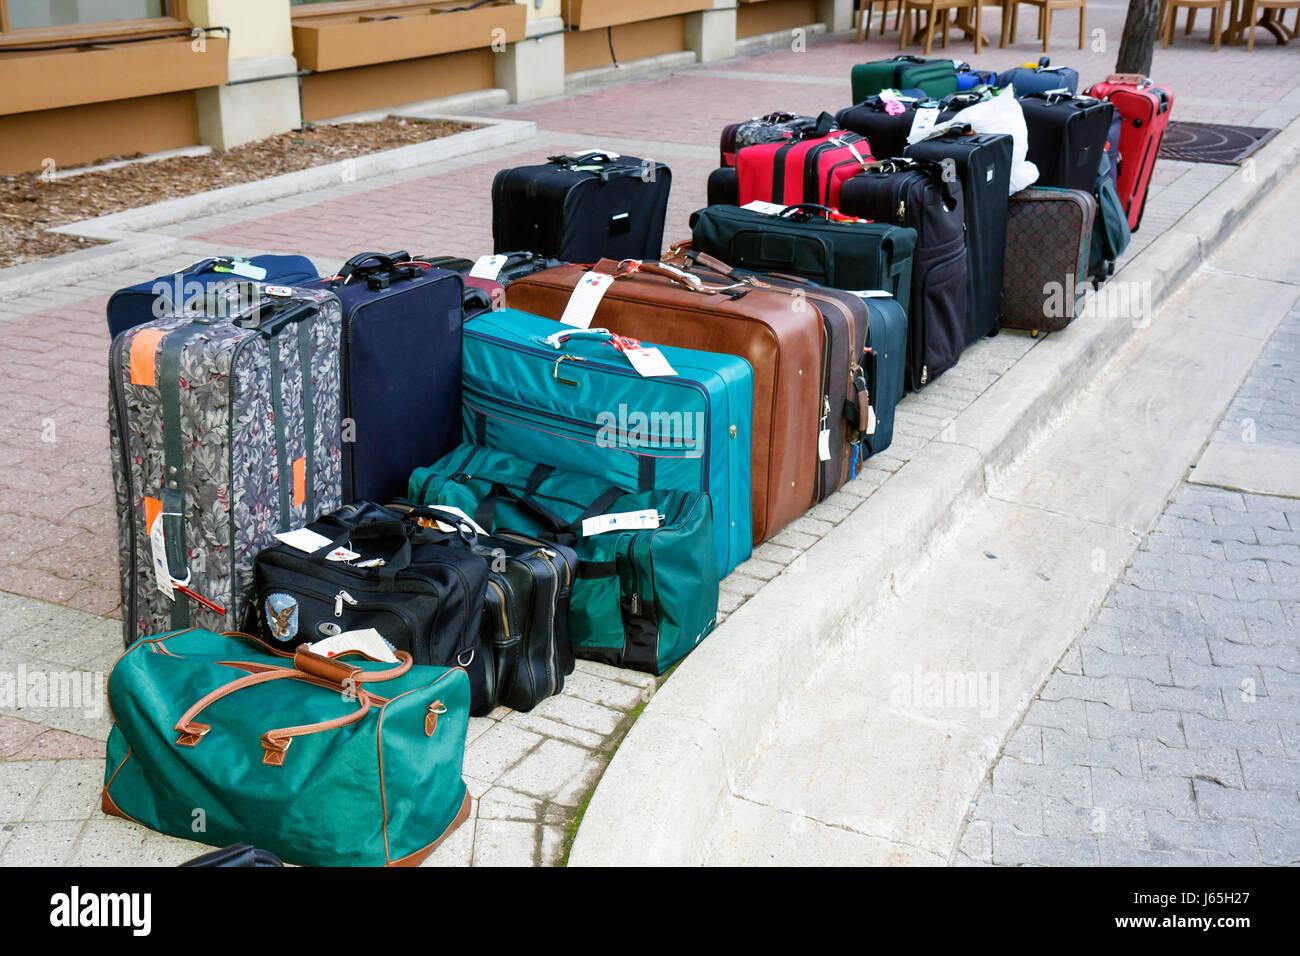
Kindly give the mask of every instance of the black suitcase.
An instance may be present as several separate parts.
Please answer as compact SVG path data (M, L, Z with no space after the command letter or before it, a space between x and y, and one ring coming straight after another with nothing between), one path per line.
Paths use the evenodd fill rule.
M968 266L968 285L966 345L997 332L1001 307L1013 138L1004 134L971 134L967 128L960 131L954 130L908 147L905 155L914 158L953 162L962 183Z
M349 259L336 275L309 285L335 292L343 307L342 353L343 377L343 501L383 500L403 493L411 471L440 449L443 455L457 445L460 438L460 341L464 312L465 284L458 273L434 267L403 252L385 254L365 252Z
M489 657L491 695L495 703L523 712L562 690L565 676L573 672L575 659L568 631L568 613L571 590L578 564L577 553L569 546L508 530L498 530L495 535L478 534L468 522L444 510L399 499L387 507L421 529L413 540L435 540L450 549L460 549L487 562L488 578L482 620L482 644ZM443 530L436 523L457 528L453 533Z
M1033 93L1019 97L1028 130L1028 146L1027 159L1038 167L1039 177L1033 185L1041 187L1092 190L1099 171L1101 155L1105 149L1112 123L1114 107L1110 102L1092 97L1053 93Z
M843 213L914 229L917 237L913 257L910 297L905 305L909 320L908 386L915 391L955 364L966 343L968 260L965 240L963 193L959 178L946 176L942 164L929 160L885 160L845 182L840 195Z
M739 177L737 169L733 166L726 166L714 170L709 174L707 182L707 201L709 205L739 205Z
M834 220L825 206L805 205L788 207L779 216L728 205L709 206L691 215L693 247L722 261L747 270L794 274L825 286L848 290L881 289L898 298L906 310L913 280L912 261L916 233L911 229L884 222L855 222Z
M915 120L917 105L922 102L935 102L900 96L898 101L903 104L904 112L896 114L886 113L885 102L876 95L858 104L841 110L836 117L837 125L866 137L874 159L886 159L904 156L908 136ZM955 115L955 110L942 108L936 122L946 122Z
M492 186L494 253L524 249L567 262L593 263L601 258L657 259L660 255L672 174L666 165L630 156L611 157L605 153L593 152L574 157L558 155L543 165L505 169L497 173Z

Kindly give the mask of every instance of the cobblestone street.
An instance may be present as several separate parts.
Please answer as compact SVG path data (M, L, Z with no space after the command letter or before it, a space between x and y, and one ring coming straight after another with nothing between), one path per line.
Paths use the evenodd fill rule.
M1056 668L1005 749L975 804L958 857L962 864L1029 865L1297 865L1300 857L1300 501L1184 482L1100 612ZM1214 440L1300 450L1300 308L1295 308L1278 329L1220 423Z

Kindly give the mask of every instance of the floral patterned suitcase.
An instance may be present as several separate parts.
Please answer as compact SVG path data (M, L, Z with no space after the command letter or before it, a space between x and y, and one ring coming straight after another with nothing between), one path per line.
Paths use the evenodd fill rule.
M242 629L252 581L253 559L279 532L296 528L341 505L340 301L328 291L234 282L208 296L201 310L166 316L129 329L114 340L110 356L110 430L119 530L123 630L126 645L144 635L195 626L219 632Z

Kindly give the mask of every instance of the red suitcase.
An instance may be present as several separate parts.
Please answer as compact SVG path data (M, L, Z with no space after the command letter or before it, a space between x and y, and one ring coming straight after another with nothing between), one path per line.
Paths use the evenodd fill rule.
M1112 74L1105 81L1095 84L1087 93L1112 102L1122 119L1119 149L1120 158L1117 188L1132 230L1138 230L1149 188L1150 179L1171 114L1174 98L1170 91L1153 85L1151 79L1135 74Z
M840 186L844 180L862 171L873 160L866 139L855 133L837 130L824 137L780 143L749 145L736 153L739 184L739 204L744 205L754 201L770 202L788 206L807 202L834 208L838 206Z

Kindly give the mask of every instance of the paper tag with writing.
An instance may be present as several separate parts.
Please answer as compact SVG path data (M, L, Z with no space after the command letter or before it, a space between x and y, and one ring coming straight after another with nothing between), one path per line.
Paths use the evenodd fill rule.
M659 527L659 514L653 509L640 511L606 514L585 519L582 526L583 537L588 537L611 531L653 529Z
M831 459L830 440L830 429L824 428L819 432L818 443L818 449L819 461L827 461Z
M339 546L330 551L326 556L328 561L345 562L354 561L360 557L359 553L352 551L345 547Z
M769 202L755 200L742 206L741 208L769 215L776 215L782 212L786 207L782 205Z
M595 154L602 154L610 159L616 159L621 157L621 154L604 148L593 148L580 151L574 154L575 158L579 158Z
M658 348L652 347L641 347L639 348L630 348L622 350L636 371L643 377L670 376L676 376L676 372L664 357Z
M885 290L858 290L848 292L860 298L877 298L892 297L892 293Z
M468 276L495 281L509 258L505 255L486 255L477 259L470 271Z
M867 426L865 430L865 434L870 435L874 435L877 424L877 416L873 405L868 405L868 417Z
M560 320L564 324L580 328L588 328L603 296L614 280L611 275L594 271L587 271L582 276L573 291Z
M937 121L940 111L938 107L923 107L916 110L910 132L907 139L909 144L915 143L923 140Z
M168 569L165 547L165 539L162 514L155 517L149 533L152 553L153 567L157 589L171 600L175 599L171 576Z
M322 656L335 657L350 651L359 651L374 659L389 663L399 663L388 641L375 628L366 628L341 633L309 645L311 651Z

